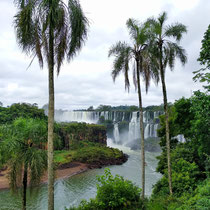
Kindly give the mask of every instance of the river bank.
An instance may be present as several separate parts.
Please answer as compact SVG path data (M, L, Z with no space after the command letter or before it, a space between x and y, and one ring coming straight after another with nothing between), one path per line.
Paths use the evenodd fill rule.
M91 163L71 162L59 165L55 173L55 179L61 179L68 178L75 175L79 174L91 169L101 168L105 166L114 165L120 165L127 161L128 157L129 156L125 154L121 157L116 159L104 160L96 161ZM7 174L8 174L8 169L5 169L0 171L0 190L9 189L9 182ZM48 180L47 173L45 173L41 180L41 183L47 183L47 178Z

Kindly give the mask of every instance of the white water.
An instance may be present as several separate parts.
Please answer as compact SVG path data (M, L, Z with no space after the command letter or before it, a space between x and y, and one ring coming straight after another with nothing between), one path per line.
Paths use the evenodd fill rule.
M114 125L114 138L116 143L119 143L120 142L120 138L118 125L116 122Z
M73 121L80 122L93 123L97 124L101 116L102 117L103 116L105 120L112 120L114 125L113 135L115 138L115 142L122 143L122 144L126 142L120 142L120 134L118 126L116 125L125 120L129 123L128 130L124 131L123 136L126 132L128 137L127 141L131 141L140 138L140 124L139 119L138 112L131 112L129 118L130 119L125 119L125 112L109 111L95 112L97 111L66 111L61 113L57 112L55 113L55 117L56 121L63 122L68 122ZM145 139L149 138L150 137L157 137L157 133L158 125L159 125L155 120L162 112L158 111L154 112L144 111L143 115L144 127L144 131Z

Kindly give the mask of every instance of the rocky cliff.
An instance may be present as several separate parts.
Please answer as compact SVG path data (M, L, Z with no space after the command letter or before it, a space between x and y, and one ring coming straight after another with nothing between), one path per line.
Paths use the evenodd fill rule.
M71 123L59 123L58 125L57 132L61 139L62 144L64 149L69 149L70 145L75 142L79 142L84 140L96 143L100 143L104 145L108 144L107 143L106 129L105 126L92 124L80 123L73 122Z

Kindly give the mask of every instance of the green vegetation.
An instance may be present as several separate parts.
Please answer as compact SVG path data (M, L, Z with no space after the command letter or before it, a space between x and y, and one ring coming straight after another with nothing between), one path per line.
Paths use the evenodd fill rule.
M72 161L72 153L74 153L70 150L58 150L54 152L54 161L56 165L58 165L68 163Z
M168 196L169 190L167 183L167 164L166 153L165 124L164 117L161 117L161 127L159 131L159 135L161 138L160 144L162 148L162 153L158 158L159 162L156 170L164 175L156 184L155 184L148 209L178 209L182 210L189 209L208 209L210 201L210 182L209 178L210 170L209 166L210 152L210 142L209 138L210 128L210 120L209 116L210 104L210 97L207 93L203 93L197 90L189 99L182 98L176 101L170 109L170 114L169 123L170 127L171 151L172 175L172 183L174 183L173 192L173 197ZM176 136L180 134L183 134L185 138L185 143L178 142Z
M27 179L30 180L31 187L32 186L39 183L42 176L44 172L47 168L47 155L46 150L42 149L42 142L46 141L47 127L45 121L31 119L17 118L12 124L8 126L1 126L0 129L1 139L3 139L0 143L0 163L6 165L9 170L8 174L10 185L11 191L16 191L17 187L23 187L22 196L22 209L26 209L26 191L28 183Z
M61 149L65 148L66 149L74 149L75 146L80 146L79 142L85 140L97 143L105 144L106 146L106 129L103 125L99 125L83 123L78 123L72 122L74 123L57 123L55 126L55 133L57 133L61 139L62 144L62 148L59 149Z
M109 169L105 169L105 175L99 176L98 177L99 184L97 186L97 195L95 199L90 199L92 200L88 201L83 200L79 206L78 208L73 207L68 210L103 210L108 209L117 210L121 209L124 210L131 209L129 210L143 209L143 203L141 199L140 198L141 190L130 181L129 180L125 180L122 176L117 175L113 178Z
M93 106L91 106L87 109L80 109L82 110L79 109L78 111L111 111L128 112L132 112L139 111L139 107L134 105L129 106L129 105L112 106L110 105L99 105L98 107L94 109ZM143 110L146 111L163 111L164 109L163 110L163 105L158 106L154 105L151 106L143 107Z
M74 161L91 164L98 164L105 165L106 163L109 164L113 161L114 162L119 159L124 157L123 156L123 152L119 150L114 148L110 148L105 145L99 144L101 143L96 143L84 140L82 141L76 142L76 141L71 144L70 147L71 149L67 151L63 150L55 151L55 158L54 160L58 165L68 163Z
M119 131L128 129L128 119L131 111L139 111L141 139L142 190L129 181L118 175L113 178L109 169L105 170L105 175L98 177L97 193L96 198L89 201L82 201L78 208L69 208L73 209L161 209L175 209L182 210L189 209L202 210L209 209L210 203L210 98L209 92L210 72L210 24L204 35L202 46L198 60L203 68L194 72L194 81L204 82L208 83L204 87L206 92L196 91L189 99L181 98L172 105L167 102L167 91L165 81L165 73L167 68L174 69L176 58L184 65L187 61L186 52L179 44L183 34L187 32L185 25L178 23L166 25L167 15L164 11L157 19L150 18L142 24L133 19L129 19L126 24L132 41L132 45L119 41L109 49L109 56L114 56L112 75L113 81L123 72L125 83L125 89L129 90L130 84L129 77L130 61L134 59L133 78L135 87L138 91L139 106L124 106L112 107L108 105L100 105L95 111L113 111L126 112L124 119L119 125ZM54 70L56 66L58 75L65 57L69 62L82 47L87 37L88 21L83 12L78 0L69 0L67 5L61 0L15 0L18 11L14 18L14 23L18 44L25 53L37 57L41 68L46 60L49 73L49 95L48 118L44 115L44 111L39 109L36 104L18 103L5 108L0 101L0 170L4 167L8 169L8 175L11 189L15 192L18 187L22 187L22 209L26 210L26 191L30 180L30 186L38 184L48 165L48 210L54 210L54 169L58 166L75 161L101 166L107 164L111 164L117 160L124 161L125 155L117 149L106 147L106 129L113 129L113 122L101 116L99 121L100 125L89 125L85 123L64 123L58 124L54 122ZM143 110L158 111L164 111L164 115L159 117L161 127L158 132L162 152L158 158L159 162L156 171L162 174L162 178L154 185L152 195L149 199L144 199L145 189L145 171ZM157 83L161 78L163 97L163 105L143 108L142 103L140 75L144 80L147 93L151 78ZM183 135L185 140L180 143L178 135ZM150 148L155 143L153 139L149 139ZM92 105L86 111L94 111Z
M118 159L123 157L123 152L117 149L111 148L104 146L94 145L96 146L85 147L78 150L72 157L73 160L82 162L87 163L93 163L110 161Z
M4 107L0 106L0 124L9 124L13 122L16 119L20 117L27 118L33 118L47 120L47 116L44 114L44 110L38 108L37 104L21 103L15 103L8 107Z
M3 108L0 112L5 114L6 112L11 114L6 123L0 125L0 169L9 169L8 175L10 182L10 187L14 192L19 187L23 188L22 194L23 202L23 209L26 209L26 191L28 184L27 179L30 180L30 186L32 186L39 183L40 179L47 168L47 118L44 114L43 110L39 110L36 106L32 106L27 104L17 104L7 108ZM55 151L54 162L54 168L76 161L91 164L92 167L100 167L104 165L108 165L117 163L121 163L126 160L123 153L117 149L110 148L106 146L106 130L104 126L84 123L55 123L54 128L54 147ZM20 117L16 119L15 116L34 116L34 119ZM19 107L16 110L20 111L15 115L14 107Z
M125 105L124 107L123 105L117 106L103 105L98 106L95 110L96 111L125 111L123 112L127 111L130 112L134 111L138 111L139 109L138 107L133 105L131 106Z
M207 82L208 85L202 86L208 91L210 91L210 72L209 74L210 66L210 25L209 25L207 30L204 35L204 37L202 41L202 45L199 58L198 59L198 60L202 66L206 66L202 68L201 69L194 72L192 72L196 75L193 78L194 81L205 82Z

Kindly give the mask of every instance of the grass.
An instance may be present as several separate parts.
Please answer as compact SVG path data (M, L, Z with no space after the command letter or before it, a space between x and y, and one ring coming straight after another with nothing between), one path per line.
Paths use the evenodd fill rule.
M62 164L67 163L72 161L72 155L73 151L59 150L60 151L55 151L54 154L54 162L57 164Z

